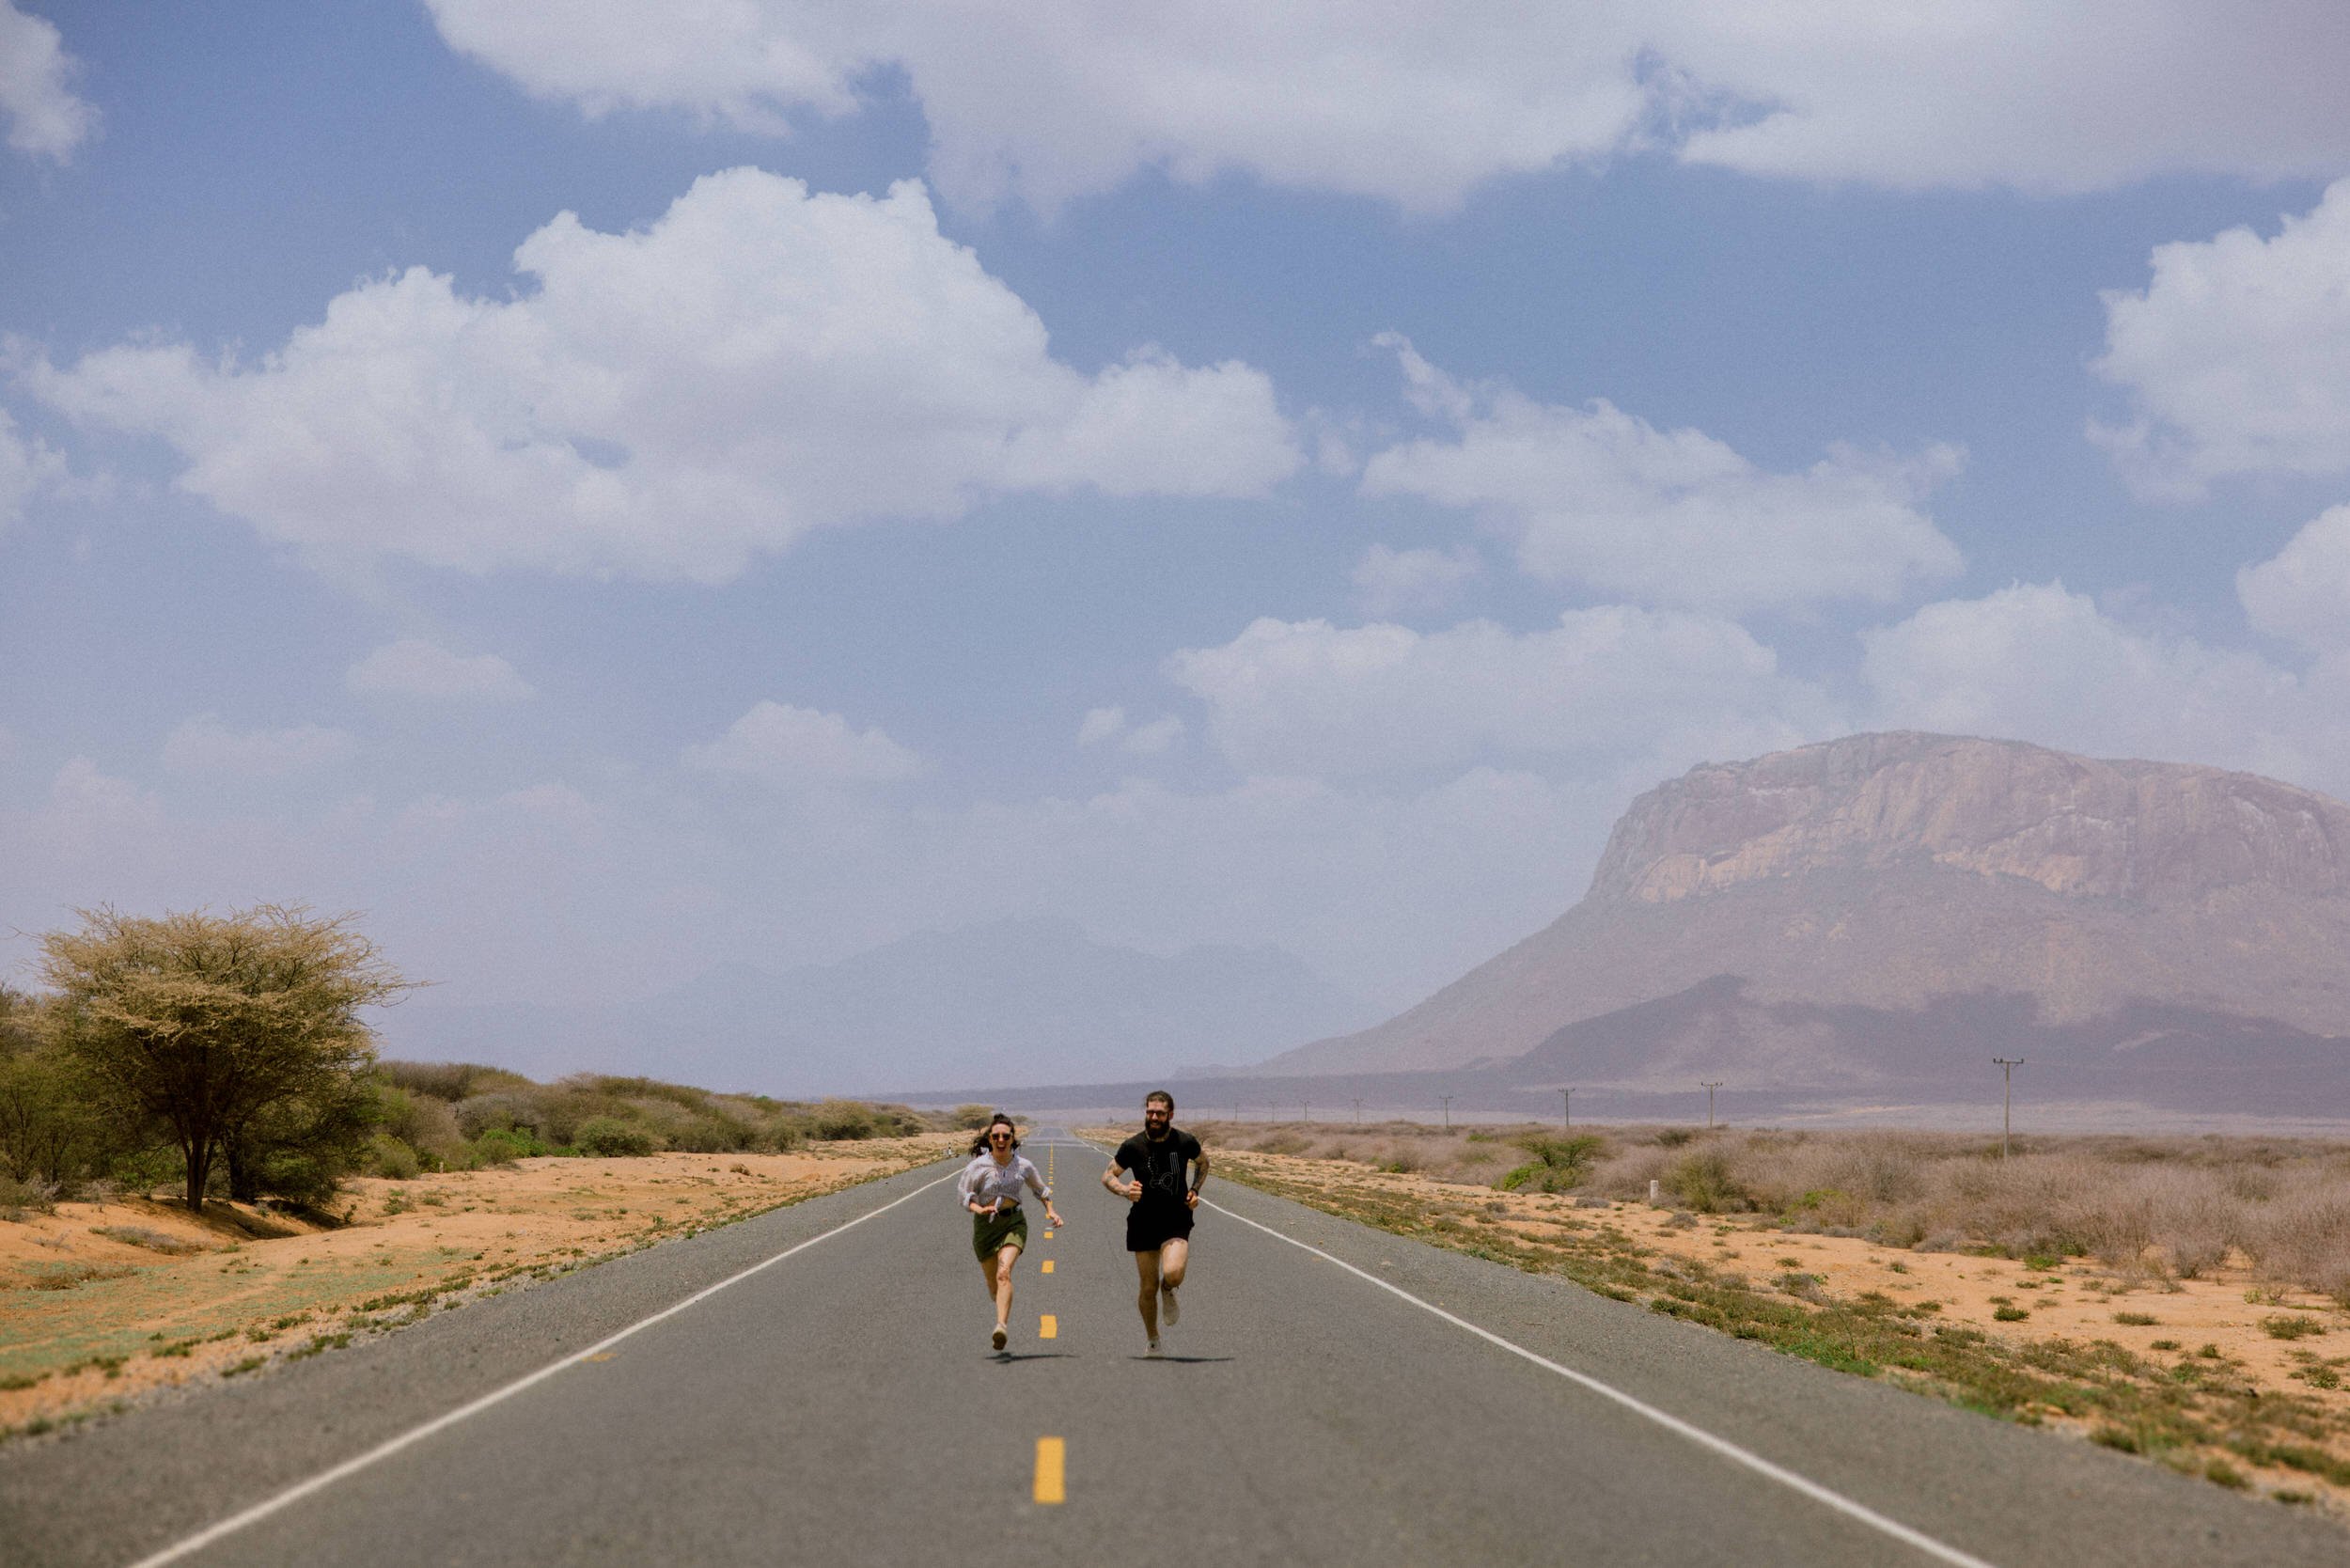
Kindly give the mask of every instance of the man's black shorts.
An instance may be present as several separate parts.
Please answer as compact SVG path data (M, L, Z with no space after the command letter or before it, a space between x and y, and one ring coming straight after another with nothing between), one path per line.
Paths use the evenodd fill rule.
M1168 1240L1188 1239L1193 1231L1194 1215L1188 1206L1166 1207L1138 1200L1130 1207L1126 1219L1126 1247L1131 1252L1157 1252Z

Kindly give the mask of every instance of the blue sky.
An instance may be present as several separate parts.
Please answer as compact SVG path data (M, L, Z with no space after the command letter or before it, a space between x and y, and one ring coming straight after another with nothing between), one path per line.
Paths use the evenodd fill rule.
M0 928L38 933L99 902L134 910L283 901L352 911L431 992L416 1003L635 998L723 962L825 963L916 930L1048 912L1158 952L1207 940L1277 944L1375 1004L1402 1007L1567 908L1630 796L1682 769L1869 728L1922 727L2255 770L2341 794L2350 784L2350 24L2335 7L2092 3L1934 11L1823 4L1425 8L1406 31L1359 7L1198 4L1121 14L1070 4L633 6L607 0L153 6L0 2ZM0 973L30 971L24 936L0 943Z

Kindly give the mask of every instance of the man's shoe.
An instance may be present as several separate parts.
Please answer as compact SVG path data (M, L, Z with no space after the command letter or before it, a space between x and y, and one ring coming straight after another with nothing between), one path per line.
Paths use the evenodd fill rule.
M997 1325L992 1332L991 1341L994 1350L1000 1352L1005 1351L1008 1341L1008 1332L1005 1326Z
M1163 1325L1169 1327L1177 1325L1180 1320L1180 1308L1176 1287L1162 1285L1161 1290L1160 1315Z

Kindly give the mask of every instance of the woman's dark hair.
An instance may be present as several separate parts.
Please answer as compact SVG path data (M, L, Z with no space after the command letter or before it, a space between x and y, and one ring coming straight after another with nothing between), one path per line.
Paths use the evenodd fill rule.
M1008 1114L997 1111L985 1128L980 1131L971 1148L970 1153L975 1156L987 1152L989 1137L995 1126L1001 1124L1011 1132L1011 1147L1015 1152L1021 1144L1015 1124Z

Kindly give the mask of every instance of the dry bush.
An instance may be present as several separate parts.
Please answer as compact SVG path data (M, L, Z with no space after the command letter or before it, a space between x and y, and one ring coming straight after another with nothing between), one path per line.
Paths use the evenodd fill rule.
M392 1060L378 1061L377 1070L387 1082L411 1093L454 1102L496 1090L536 1087L524 1075L508 1070L472 1063L431 1063Z
M2350 1184L2337 1175L2326 1179L2322 1173L2315 1179L2305 1179L2261 1208L2242 1242L2263 1277L2326 1293L2344 1307L2350 1307Z
M1652 1180L1677 1203L1704 1212L1760 1211L1792 1229L1867 1235L1882 1243L1933 1251L1992 1250L2014 1257L2090 1256L2122 1272L2197 1278L2241 1253L2273 1282L2325 1292L2350 1308L2350 1149L2311 1138L2082 1135L2017 1138L2012 1158L1981 1136L1883 1130L1767 1130L1610 1126L1571 1178L1543 1180L1544 1189L1644 1201ZM1559 1134L1540 1127L1454 1129L1393 1123L1374 1126L1247 1125L1234 1145L1343 1160L1480 1186L1523 1186L1523 1161L1496 1173L1520 1150Z

